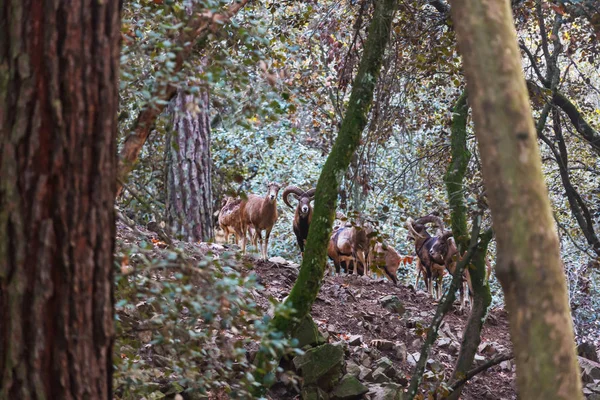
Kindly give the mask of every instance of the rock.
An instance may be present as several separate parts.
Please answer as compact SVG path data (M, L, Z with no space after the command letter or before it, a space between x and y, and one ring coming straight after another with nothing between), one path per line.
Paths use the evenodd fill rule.
M383 357L376 362L377 367L380 367L386 369L390 367L393 367L393 363L392 362L389 358L385 357Z
M301 375L304 379L304 384L308 386L312 385L316 385L324 390L329 391L338 382L342 375L344 351L342 346L330 344L323 345L310 349L303 354L294 358L293 362L296 369L301 372Z
M380 298L379 301L383 308L396 313L400 315L404 314L405 310L405 306L396 296L392 295L388 295Z
M598 356L598 354L595 347L593 343L587 342L583 342L577 346L577 352L578 356L582 357L595 362L600 362Z
M475 354L474 359L474 361L485 361L486 358L485 357L478 354Z
M389 377L385 374L385 369L380 367L379 367L374 371L373 372L370 380L373 382L378 383L384 383L389 381Z
M331 393L331 398L334 399L344 400L357 399L363 395L368 392L369 389L364 385L354 376L346 374L341 380Z
M407 360L410 366L415 367L420 358L420 352L416 352L408 355Z
M282 257L278 256L274 257L272 257L268 259L269 262L277 264L287 265L288 263L288 261Z
M374 314L371 314L373 313L363 311L361 314L362 318L367 321L372 322L373 322L374 318Z
M448 351L453 355L457 355L459 352L460 348L460 344L456 341L452 340L450 343L450 345L448 347Z
M414 339L411 345L411 347L415 348L420 348L422 344L422 340L419 338L415 338L417 339Z
M358 346L362 344L362 336L360 335L353 335L349 337L348 341L347 341L350 346Z
M451 342L452 341L448 338L439 338L437 341L437 345L440 347L448 347Z
M368 394L372 400L402 400L402 388L400 385L392 383L388 383L383 385L379 384L375 385L369 385L369 390Z
M365 354L366 358L365 356L361 361L361 365L365 367L370 367L372 363L371 358L367 355Z
M443 369L441 363L433 359L428 359L427 362L427 367L433 372L437 374L438 373Z
M328 400L329 398L328 394L321 389L317 387L311 386L307 387L302 388L301 397L304 400Z
M500 353L507 353L506 347L496 342L485 342L479 345L478 352L491 358L492 357Z
M319 331L317 326L310 315L307 315L302 321L298 327L293 337L298 340L298 347L303 348L308 345L313 346L322 344L326 343L326 339L324 337Z
M371 369L368 368L363 366L359 366L360 372L358 376L359 380L364 381L369 381L372 377L372 373Z
M405 344L403 343L395 343L394 348L395 355L401 362L405 362L407 357L407 348Z
M348 374L358 377L360 374L361 370L359 365L352 361L348 361L346 364L346 370Z
M580 364L582 375L582 381L585 383L591 383L595 380L600 380L600 363L595 362L582 357L578 356L579 366Z
M507 371L512 371L513 367L513 362L512 360L508 360L500 363L500 366L502 370Z

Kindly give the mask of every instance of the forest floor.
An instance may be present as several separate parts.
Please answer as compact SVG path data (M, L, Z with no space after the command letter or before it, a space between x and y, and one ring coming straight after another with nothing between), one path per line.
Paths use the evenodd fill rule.
M394 285L385 278L372 278L354 275L326 275L318 297L313 305L311 314L321 332L326 334L330 342L345 340L350 342L350 359L358 365L375 365L379 357L388 357L407 379L411 376L414 364L413 354L419 354L428 327L436 311L437 303L423 291L415 291L413 286ZM463 330L469 313L460 313L458 301L444 319L438 340L431 350L428 365L428 379L420 386L428 391L433 391L440 381L450 376L457 357ZM476 399L516 399L514 364L509 361L493 367L471 379L467 384L461 398L465 400ZM249 256L265 290L261 293L264 297L258 301L260 307L268 308L268 300L271 296L281 301L289 293L295 281L297 270L275 258L279 262L261 261ZM507 353L511 348L506 311L497 308L490 311L481 335L482 341L474 367L496 356L498 352ZM383 308L378 299L388 295L395 295L405 307L405 311L401 316ZM272 390L272 398L287 399L295 397L285 392ZM360 344L352 346L353 339L357 341L360 336ZM364 357L365 349L371 357Z
M406 386L421 348L427 329L438 305L424 291L416 291L412 285L394 285L386 278L374 278L352 275L326 275L319 294L312 308L311 314L320 331L331 344L343 340L347 342L346 369L353 363L355 369L372 372L384 357L391 361L397 374L392 382ZM433 394L443 381L449 379L460 347L461 334L469 314L459 312L458 301L445 318L428 360L426 374L420 389L426 398L436 398ZM271 261L260 261L256 253L243 256L244 272L256 274L264 289L256 290L255 301L266 313L270 306L269 298L283 300L291 290L298 272L298 265L271 254ZM516 399L514 363L506 361L472 378L466 385L461 398L465 400L486 399ZM482 342L474 364L478 365L498 355L508 353L511 348L506 311L497 308L490 311L482 332ZM156 257L160 258L161 245L156 234L142 227L129 227L119 221L117 225L117 248L150 239L156 245ZM236 250L235 246L224 246L217 244L179 242L194 259L209 252L217 256L222 252ZM275 385L269 393L271 399L300 399L299 394L290 390L289 386ZM391 312L381 306L380 299L389 295L396 296L404 306L404 312ZM404 275L415 276L411 265ZM370 388L379 385L371 379ZM378 398L367 394L367 398ZM388 382L377 381L384 385Z

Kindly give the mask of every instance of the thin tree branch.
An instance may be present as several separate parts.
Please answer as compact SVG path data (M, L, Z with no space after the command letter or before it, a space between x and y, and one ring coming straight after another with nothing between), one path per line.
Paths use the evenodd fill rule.
M503 362L514 358L514 355L511 353L502 355L492 359L485 363L469 371L465 376L465 377L455 382L450 388L453 391L459 387L463 385L469 380L480 373L485 371L490 368Z

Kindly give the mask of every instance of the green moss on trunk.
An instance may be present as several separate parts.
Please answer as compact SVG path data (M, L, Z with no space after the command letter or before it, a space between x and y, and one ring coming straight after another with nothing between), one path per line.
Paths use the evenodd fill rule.
M396 0L380 0L376 2L373 18L370 25L365 48L353 86L348 106L339 134L323 168L316 189L314 212L310 227L302 264L297 280L286 301L295 310L288 316L277 317L272 320L273 328L287 335L293 331L300 320L309 312L322 284L327 255L327 246L330 238L336 207L338 191L343 177L346 172L352 157L359 145L362 132L367 124L368 113L372 103L374 90L381 66L385 49L389 39L392 21L397 4ZM264 373L268 373L265 357L259 355L258 363Z
M467 146L467 120L468 114L467 95L465 90L459 97L453 110L453 115L451 135L451 148L452 160L446 173L445 180L451 213L452 229L460 255L465 253L469 241L467 226L467 209L464 198L464 180L471 154ZM488 308L491 303L491 295L486 277L486 259L488 243L491 239L491 230L482 237L476 249L472 259L472 266L469 270L473 291L473 304L470 317L465 328L461 348L454 371L452 380L456 381L465 375L471 366L479 344L481 340L480 335ZM462 386L454 391L450 398L458 398L461 392Z
M314 213L310 228L303 260L299 275L287 301L295 310L292 318L274 318L273 325L278 331L290 333L298 321L309 312L321 286L327 254L327 246L331 233L336 207L339 186L354 153L359 146L361 134L367 122L368 114L372 102L375 85L380 70L385 49L389 38L392 21L397 2L393 0L381 0L376 3L375 13L371 23L365 49L353 87L348 107L337 139L322 170L316 189Z
M519 399L582 399L580 375L574 344L574 337L563 267L560 257L559 241L545 184L533 120L509 1L487 0L453 0L451 10L465 72L481 158L486 192L492 215L498 253L496 274L504 290L517 369L517 384Z

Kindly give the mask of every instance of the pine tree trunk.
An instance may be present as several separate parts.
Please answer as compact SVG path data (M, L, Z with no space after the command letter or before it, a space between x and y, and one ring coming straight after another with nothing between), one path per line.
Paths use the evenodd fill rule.
M520 399L582 399L582 394L564 273L560 257L558 237L552 217L550 203L541 168L540 156L509 2L505 0L453 0L451 9L467 80L469 99L473 112L487 194L496 234L498 254L496 273L504 289L517 368L517 384Z
M166 151L167 155L167 186L167 219L175 234L189 241L210 240L213 232L210 139L210 125L208 109L209 99L208 92L204 91L198 100L192 95L187 95L181 92L175 97L171 105L172 123L167 139Z
M5 0L0 7L0 365L0 399L111 399L113 323L113 303L114 199L116 187L116 123L120 46L120 6L118 1L96 2L52 2L36 0Z

